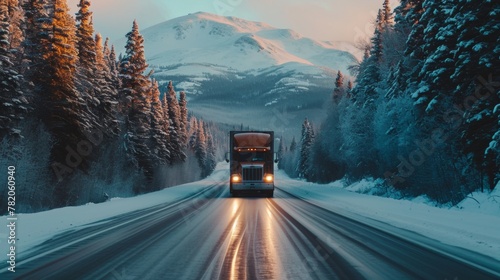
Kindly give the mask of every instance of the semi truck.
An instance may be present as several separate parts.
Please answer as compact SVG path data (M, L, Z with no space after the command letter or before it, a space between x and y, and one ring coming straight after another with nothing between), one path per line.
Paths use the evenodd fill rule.
M278 161L274 148L274 131L230 131L229 140L229 151L226 155L226 161L229 162L230 174L229 185L231 196L237 196L243 193L256 193L265 195L268 197L273 197L274 189L274 163Z

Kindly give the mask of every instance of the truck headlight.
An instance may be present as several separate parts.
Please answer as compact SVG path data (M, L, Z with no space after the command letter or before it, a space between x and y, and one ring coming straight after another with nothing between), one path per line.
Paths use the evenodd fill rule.
M273 182L274 179L273 175L269 174L265 176L265 179L264 177L265 182Z
M232 175L231 179L233 183L236 183L241 181L241 177L238 175Z

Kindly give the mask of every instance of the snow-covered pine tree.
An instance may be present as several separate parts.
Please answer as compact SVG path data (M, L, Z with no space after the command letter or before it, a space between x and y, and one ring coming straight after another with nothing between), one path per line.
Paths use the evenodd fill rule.
M415 155L415 145L437 141L424 152L432 155L423 159L425 163L414 166L415 170L397 187L404 187L408 193L419 195L424 193L441 202L456 202L487 179L490 187L494 186L500 178L499 172L500 160L500 141L499 68L490 68L491 65L500 65L498 24L490 19L498 14L500 6L492 1L481 2L462 0L406 0L396 10L396 23L393 29L394 37L387 37L387 31L382 32L381 61L377 64L373 63L377 53L377 43L361 65L355 89L356 93L367 94L365 99L356 96L341 106L340 125L333 129L324 125L317 140L323 146L313 145L313 159L319 167L320 158L314 158L315 153L323 159L328 147L333 147L329 160L340 168L346 167L346 175L352 178L360 178L366 176L381 176L388 170L398 169L402 166L395 166L401 155ZM370 78L369 66L380 72L380 80ZM445 141L435 140L436 132L445 131ZM395 50L400 53L394 60L388 59L388 53ZM388 39L395 39L397 48L388 48ZM479 163L483 163L481 174L487 177L479 176ZM385 96L368 95L378 93ZM326 123L332 123L330 116ZM340 143L336 144L338 134Z
M310 174L308 173L309 167L309 163L311 152L311 148L314 141L314 130L312 125L307 118L303 122L302 126L300 155L298 164L297 169L297 173L300 178L308 179Z
M452 51L457 43L457 37L456 33L457 28L455 19L456 11L451 1L426 1L430 5L425 7L426 10L422 16L421 20L427 23L427 27L424 31L422 49L425 55L425 60L422 61L420 71L417 78L420 82L415 97L417 108L422 112L431 113L441 106L446 105L441 103L450 101L451 90L455 87L449 77L453 74L454 62Z
M209 175L214 171L217 164L216 153L216 148L214 140L212 134L208 132L208 127L204 130L207 132L207 137L206 135L207 141L207 155L204 173L202 176L205 177Z
M282 136L279 138L280 140L278 148L277 155L278 159L282 158L285 153L286 153L286 149L285 140L283 136Z
M404 21L411 28L407 42L407 48L405 53L413 58L418 60L422 59L421 53L418 50L422 44L423 32L426 26L422 23L421 18L425 10L423 6L425 0L406 0L401 2L399 11L401 16L400 23Z
M394 61L394 66L390 73L394 78L391 80L387 80L388 88L387 97L397 97L403 95L409 89L412 95L416 88L416 80L410 80L411 77L417 77L419 69L416 66L422 59L423 54L421 48L424 27L419 20L424 10L422 7L424 0L403 0L395 10L394 38L399 42L395 49L396 53L400 54L397 60Z
M94 130L98 128L103 130L107 129L102 125L104 124L97 115L98 108L101 104L102 94L102 88L97 84L96 53L96 46L94 38L94 30L92 20L92 13L90 10L90 1L86 0L80 0L78 5L79 9L76 15L77 28L76 32L78 55L78 61L76 87L79 93L84 95L86 109L90 117L89 122Z
M295 139L295 137L293 137L290 145L289 150L290 152L294 152L297 148L297 143Z
M500 14L500 5L491 1L474 2L459 0L454 7L459 11L455 19L458 23L456 31L458 33L457 46L452 52L455 59L453 68L454 72L451 76L452 82L455 87L453 93L455 100L467 100L468 104L464 105L465 119L462 135L463 150L466 154L471 154L476 167L486 173L490 189L495 186L495 178L498 173L498 165L493 154L498 151L493 143L498 143L498 137L497 132L499 128L498 117L500 113L498 109L500 102L500 56L500 29L498 23L491 19Z
M341 115L334 113L330 114L333 121L339 124L325 135L335 135L335 139L340 141L338 147L344 147L342 152L345 156L330 156L331 160L340 166L346 166L349 174L354 177L361 177L368 173L375 173L376 164L376 152L374 146L375 133L372 121L375 117L377 105L377 102L381 101L386 94L386 87L385 79L389 72L387 63L384 60L385 48L384 50L386 35L393 30L391 22L385 22L386 16L383 9L380 9L375 22L375 27L374 34L371 40L371 48L368 55L361 63L356 85L352 91L353 98L347 101L353 104L345 103L342 107L344 111ZM336 137L340 134L339 138Z
M88 160L85 154L70 164L71 168L66 165L70 149L74 149L80 141L86 139L85 132L92 129L91 117L85 108L87 100L75 88L76 72L76 66L78 58L76 31L75 22L69 13L69 9L65 1L53 1L46 7L49 12L49 20L42 23L47 26L37 31L36 36L42 36L37 41L42 41L41 58L35 58L41 63L33 66L34 73L37 76L35 86L37 98L38 114L51 133L55 141L51 154L53 163L52 168L56 177L60 182L57 186L54 194L56 203L60 206L73 203L73 199L68 180L64 180L67 175L73 172L73 169L88 169Z
M125 54L120 63L120 76L122 83L121 91L122 99L122 106L126 114L124 133L126 148L136 166L142 169L147 179L152 181L153 175L153 165L150 158L151 152L147 144L151 134L150 130L151 92L151 86L149 78L144 73L147 67L143 44L144 40L139 31L138 22L134 20L132 30L127 35L127 42L125 48ZM136 190L136 192L141 192L145 190Z
M496 107L493 113L496 115L497 123L497 130L493 135L490 142L488 147L485 151L484 156L484 161L482 166L483 170L487 177L487 181L490 189L493 190L500 181L500 119L500 102Z
M455 62L454 73L451 78L456 83L464 84L456 89L456 95L464 91L470 83L474 87L483 84L476 78L481 75L485 80L489 75L498 77L500 73L500 69L495 65L499 65L500 59L500 34L499 21L495 22L492 18L498 17L500 13L500 5L491 1L484 1L480 3L475 3L470 1L458 0L458 4L453 6L458 9L457 16L457 31L459 32L457 40L458 43L454 52L456 60Z
M122 100L124 103L127 112L134 109L140 103L141 99L144 99L142 95L149 90L150 84L149 79L145 74L147 67L143 43L144 45L144 40L139 31L139 27L137 21L134 20L132 30L127 35L127 42L125 48L125 54L120 61L119 74L122 84L121 90Z
M400 5L395 8L394 11L394 28L395 32L399 34L400 36L404 38L405 42L405 46L406 46L406 42L411 31L411 30L413 23L409 21L406 17L407 14L409 9L411 9L411 5L409 0L401 0Z
M102 72L109 72L109 68L107 63L105 59L105 49L103 45L103 39L101 34L97 33L94 38L95 50L95 62L96 74Z
M24 50L21 67L21 72L28 82L27 87L30 91L30 102L34 104L35 114L40 118L41 114L40 110L43 110L44 106L37 106L45 102L41 93L41 89L40 85L47 79L46 74L49 70L48 65L43 62L43 53L47 53L50 47L49 37L51 25L51 20L46 9L47 5L47 0L28 0L22 5L25 14L24 27L25 39L22 44Z
M198 121L196 117L192 116L190 117L189 128L189 133L188 131L189 138L188 147L191 151L195 151L196 143L196 136L198 129Z
M169 110L169 106L166 94L163 94L161 101L163 116L163 123L164 127L163 129L166 133L169 136L163 139L165 145L169 151L169 153L168 162L171 164L175 163L174 162L172 158L173 148L171 140L171 133L174 133L175 131L172 125L172 123L170 119Z
M341 71L339 69L335 82L335 87L333 93L333 99L334 103L338 103L340 100L345 94L344 81L344 77Z
M384 19L383 11L380 9L376 18L374 34L371 40L371 48L369 52L369 56L365 54L365 59L361 62L357 79L358 81L357 86L354 90L357 100L362 104L370 100L377 95L377 89L382 78L380 71L383 53L383 34L385 27L383 19Z
M188 137L188 116L187 101L186 94L183 90L182 92L181 90L179 98L180 118L180 140L184 147L187 145Z
M371 152L371 156L363 159L362 163L368 162L371 167L369 173L373 176L383 176L387 171L395 168L394 163L398 161L397 156L406 152L407 147L403 143L411 142L409 135L414 136L414 127L407 117L412 115L412 108L408 95L412 94L406 92L408 75L408 70L406 62L409 56L405 55L406 44L413 24L406 18L406 14L413 4L409 3L414 1L401 1L401 3L395 10L395 22L385 20L385 26L383 36L383 47L381 68L382 78L380 85L380 91L382 95L376 102L374 108L375 111L368 131L373 131L372 144L363 147L366 148L374 147ZM363 176L367 174L367 165L358 170L357 174ZM356 131L356 125L352 127L355 132L354 135L361 135L364 130ZM384 3L383 13L386 14L388 9ZM349 155L343 160L348 160L353 157ZM348 144L345 146L352 146Z
M172 81L170 81L167 87L167 91L165 94L168 105L168 111L170 123L170 129L169 136L170 134L171 152L171 156L172 162L183 162L186 158L184 150L185 145L183 142L182 135L181 122L182 124L181 115L181 110L173 85Z
M118 79L119 73L118 65L119 63L116 56L115 50L113 44L110 48L109 43L109 38L106 38L104 44L103 52L104 58L106 62L111 74L113 74L113 76L116 76L117 84L117 88L121 79Z
M90 6L91 4L89 0L80 0L78 5L79 9L76 14L77 28L78 47L79 67L83 73L90 81L94 72L96 52L96 47L94 39L94 30L92 20L92 13L90 10Z
M392 25L394 22L394 15L390 6L390 1L388 0L384 0L382 11L383 16L383 20L384 24L388 25Z
M26 104L27 102L21 89L21 83L23 78L15 69L12 59L14 58L11 51L10 36L10 20L8 6L5 0L1 0L0 5L0 84L2 85L0 88L0 141L6 136L20 136L21 131L18 126L18 121L23 118L26 111Z
M429 92L430 88L429 85L425 85L422 77L426 73L422 71L424 63L428 62L432 63L432 61L428 61L432 51L438 49L436 43L432 40L436 35L440 27L447 17L442 14L442 6L439 2L429 0L422 3L422 13L413 27L407 42L406 54L413 60L411 65L408 85L412 92L412 96L416 102L415 104L419 107L420 111L424 111L431 100L432 99Z
M23 55L23 50L22 43L24 40L23 24L24 18L24 13L22 9L21 4L18 0L7 0L8 10L8 14L10 27L9 28L9 41L11 52L13 55L12 61L14 62L15 68L17 72L21 73L22 69L21 67Z
M372 47L370 51L370 57L374 57L376 62L380 63L382 59L383 50L383 41L382 43L383 38L382 37L386 27L386 22L384 21L385 17L384 11L381 9L379 9L375 25L374 35L371 40L372 44Z
M402 59L404 55L404 51L406 47L406 41L408 36L409 30L408 28L404 29L399 26L400 30L396 30L394 19L395 18L388 1L386 0L383 7L383 12L384 16L382 40L383 46L383 53L381 69L383 79L390 81L395 77L390 75L394 75L394 70ZM389 83L382 83L382 89L386 93Z
M354 86L352 81L350 80L349 79L347 86L346 92L346 96L347 98L351 98L352 97L353 89Z
M121 79L119 75L119 62L117 59L115 51L114 46L109 47L109 40L110 39L106 38L104 45L103 53L105 62L107 63L107 67L109 71L110 86L118 91L122 88L122 83ZM118 103L117 108L117 112L119 116L123 116L126 115L126 107L124 106L125 102L123 102L124 99L118 93L117 98ZM123 126L124 120L118 118Z
M69 14L69 9L65 1L55 1L49 5L49 10L52 11L50 26L51 32L49 36L50 44L50 48L43 53L43 58L50 70L47 74L43 86L47 87L45 93L50 95L49 102L56 108L47 108L57 115L47 116L52 121L51 126L58 130L62 128L61 124L69 125L71 122L80 124L74 128L65 127L65 129L71 130L80 128L81 131L90 126L90 123L84 123L85 119L81 119L82 107L87 100L83 100L81 95L75 89L76 62L78 59L78 52L76 46L77 39L76 34L75 23L73 19ZM66 123L58 117L69 116L76 118L70 118ZM57 116L60 112L62 116Z
M103 54L104 58L108 64L108 68L110 68L113 66L109 64L110 55L111 53L111 49L109 45L109 37L106 37L105 41L104 39ZM116 59L113 64L115 67L116 68L117 68L117 64Z
M195 149L194 151L200 167L202 171L201 175L202 177L206 177L207 173L206 169L207 163L207 141L205 131L205 126L203 122L204 121L199 120L198 125L198 129L196 133L196 140Z
M278 163L278 167L279 169L283 169L284 167L284 161L282 160L286 152L285 143L284 137L282 136L281 135L279 145L278 147L277 156L279 160Z
M339 90L343 89L344 85L344 77L341 71L339 70L337 74L336 80L335 83L335 88Z
M403 0L395 10L395 22L391 36L392 46L385 44L387 49L392 52L392 58L386 56L385 60L389 60L391 70L389 75L392 75L392 79L387 81L388 91L386 95L388 97L402 96L409 86L409 77L417 68L415 67L422 55L419 45L421 41L424 27L419 21L420 17L423 12L422 4L425 0ZM417 76L417 72L412 75Z
M152 153L152 158L153 162L157 165L164 165L170 162L170 152L168 148L166 139L169 139L168 130L165 128L169 127L164 123L169 120L164 118L164 114L160 99L160 93L159 86L157 81L153 80L151 90L151 129L150 134L151 140L150 149Z
M118 135L119 131L118 108L118 91L104 55L102 37L100 34L96 34L95 39L95 48L96 52L95 59L95 77L96 93L98 93L97 98L99 102L95 113L100 122L100 126L107 135Z

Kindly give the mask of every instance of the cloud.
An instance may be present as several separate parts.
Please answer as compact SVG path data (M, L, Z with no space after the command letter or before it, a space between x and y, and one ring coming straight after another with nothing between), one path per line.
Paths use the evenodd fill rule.
M345 41L354 41L362 35L371 36L370 29L366 27L375 16L383 1L363 0L273 0L188 0L180 1L146 0L125 1L121 0L93 0L91 8L94 13L94 24L96 31L101 33L105 37L110 37L113 41L124 36L131 28L133 19L137 19L140 27L145 28L169 19L200 11L215 13L226 16L234 16L249 20L264 22L276 27L292 29L308 37L322 40ZM68 2L73 14L77 11L78 0L69 0Z

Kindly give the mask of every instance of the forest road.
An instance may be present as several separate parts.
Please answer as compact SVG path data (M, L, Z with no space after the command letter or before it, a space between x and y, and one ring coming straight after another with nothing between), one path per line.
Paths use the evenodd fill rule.
M57 236L36 247L28 257L19 261L15 273L1 272L0 279L220 279L451 279L500 279L500 264L492 259L472 252L442 244L429 238L356 215L324 209L307 200L300 199L279 188L278 181L274 198L254 197L231 197L225 181L206 186L202 191L178 201L116 216Z

